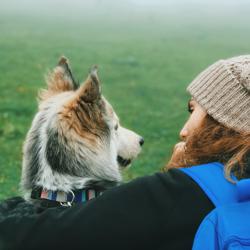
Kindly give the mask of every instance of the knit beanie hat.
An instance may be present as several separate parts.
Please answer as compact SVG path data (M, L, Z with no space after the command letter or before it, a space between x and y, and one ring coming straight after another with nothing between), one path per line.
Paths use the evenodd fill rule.
M210 66L198 75L190 84L187 89L187 90L196 101L205 109L208 114L220 123L229 128L231 128L239 132L243 132L250 133L250 55L244 55L224 60L220 60Z

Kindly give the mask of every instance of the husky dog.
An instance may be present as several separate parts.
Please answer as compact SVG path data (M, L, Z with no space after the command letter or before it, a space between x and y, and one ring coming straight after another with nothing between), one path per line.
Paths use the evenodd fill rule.
M67 194L75 190L80 190L88 188L97 188L106 189L120 183L122 179L120 170L128 166L131 162L140 153L143 142L143 138L130 130L122 127L117 116L109 102L102 96L96 67L92 68L86 81L80 85L75 81L66 58L62 56L57 66L47 77L47 89L40 92L39 97L39 111L35 116L24 143L21 185L25 198L30 199L33 190L40 189L54 192L59 191Z

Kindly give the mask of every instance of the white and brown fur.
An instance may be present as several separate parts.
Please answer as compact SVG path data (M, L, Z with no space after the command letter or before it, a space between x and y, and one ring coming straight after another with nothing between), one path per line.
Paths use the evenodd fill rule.
M23 158L21 186L25 198L29 200L32 189L39 187L49 190L69 192L73 190L94 186L99 186L105 189L117 185L122 179L120 170L129 165L132 160L140 153L143 142L142 137L131 131L121 126L118 118L112 107L102 95L96 67L93 67L86 81L80 85L76 83L73 77L66 58L62 57L57 66L47 78L47 89L40 92L39 99L39 109L33 120L30 130L28 132L23 149Z

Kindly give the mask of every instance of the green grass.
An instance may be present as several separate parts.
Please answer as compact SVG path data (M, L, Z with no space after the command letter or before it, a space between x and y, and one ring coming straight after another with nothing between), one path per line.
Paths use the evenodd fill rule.
M185 89L189 82L205 67L219 59L250 52L250 36L249 29L250 17L247 10L250 6L246 2L228 1L219 5L219 1L208 4L188 3L190 4L173 3L144 7L140 5L134 5L126 1L94 1L88 6L81 6L77 0L64 5L57 2L36 1L32 4L25 0L20 6L20 1L1 2L0 11L0 200L18 194L18 185L20 178L22 155L22 144L37 108L36 101L37 90L45 86L44 74L55 65L60 55L65 55L70 59L73 70L79 80L84 80L91 65L98 64L100 77L103 85L103 92L118 114L123 125L132 129L145 137L145 144L142 154L125 175L126 180L158 171L169 158L173 144L178 140L178 133L188 115L186 111L186 103L189 97Z

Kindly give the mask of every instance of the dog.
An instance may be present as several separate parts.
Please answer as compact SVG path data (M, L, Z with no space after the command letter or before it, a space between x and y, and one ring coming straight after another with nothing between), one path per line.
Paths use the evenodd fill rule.
M38 112L33 119L31 127L28 132L23 147L23 157L21 183L21 189L24 195L25 199L30 201L46 199L63 205L70 205L78 200L82 202L93 198L107 189L119 185L122 180L121 170L128 167L131 163L138 155L144 142L143 138L134 132L121 126L119 119L112 107L102 94L96 66L92 67L86 81L82 84L78 84L74 78L67 59L62 56L57 66L47 75L47 88L40 91L38 99Z

